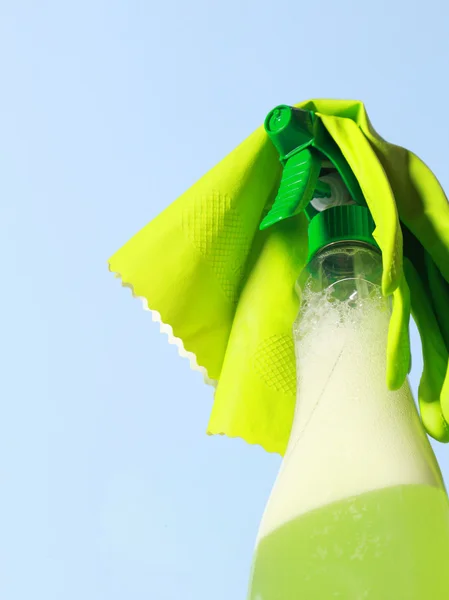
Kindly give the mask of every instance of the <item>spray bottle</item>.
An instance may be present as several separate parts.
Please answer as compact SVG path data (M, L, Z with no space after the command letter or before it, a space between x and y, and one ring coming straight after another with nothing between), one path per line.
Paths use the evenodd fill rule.
M438 465L418 415L408 382L397 392L386 388L386 349L390 310L389 300L381 294L382 256L372 235L375 226L353 173L313 113L282 106L269 113L264 126L279 151L284 170L277 198L261 229L305 210L309 220L309 259L296 284L301 301L299 315L293 327L297 366L297 403L288 447L261 523L253 564L248 600L342 599L441 600L449 598L449 502Z

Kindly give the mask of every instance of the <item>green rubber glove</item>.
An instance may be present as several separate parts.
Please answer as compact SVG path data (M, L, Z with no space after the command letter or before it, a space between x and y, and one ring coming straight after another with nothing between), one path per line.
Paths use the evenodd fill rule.
M217 390L207 433L241 437L272 452L284 453L289 437L296 397L295 363L291 328L299 307L294 282L307 261L307 219L303 212L264 231L258 230L276 196L283 172L276 149L261 127L205 176L136 235L110 259L110 268L151 310L168 337ZM447 373L449 252L449 208L446 197L433 174L415 155L382 139L372 128L362 103L354 101L313 100L297 106L316 115L349 165L377 226L374 235L383 255L383 294L393 297L393 311L390 323L387 363L387 385L391 390L401 386L410 368L408 329L410 305L421 335L425 364L419 394L422 419L429 434L442 441L448 441L447 424L449 417L449 377Z

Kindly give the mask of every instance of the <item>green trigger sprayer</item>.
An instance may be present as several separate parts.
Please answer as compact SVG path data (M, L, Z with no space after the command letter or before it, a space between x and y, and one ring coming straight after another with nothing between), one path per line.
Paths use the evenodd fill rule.
M270 111L265 121L265 130L278 151L284 168L277 196L270 211L260 224L260 229L265 229L280 221L305 211L310 220L323 209L332 206L355 203L359 205L366 206L360 186L342 153L314 112L282 105ZM337 171L342 180L332 174L332 170Z

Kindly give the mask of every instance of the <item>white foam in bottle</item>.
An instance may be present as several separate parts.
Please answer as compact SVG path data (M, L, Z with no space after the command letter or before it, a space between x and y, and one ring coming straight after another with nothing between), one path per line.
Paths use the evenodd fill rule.
M339 500L367 492L404 484L425 484L443 488L440 470L418 415L408 382L398 391L389 391L385 384L386 362L386 345L390 314L387 302L381 295L379 285L368 279L350 277L338 280L323 292L323 278L330 276L321 265L312 266L319 275L318 291L314 290L318 283L309 279L303 290L302 309L294 328L297 359L298 393L294 422L287 450L260 527L259 541L284 524L312 510ZM336 264L349 260L354 266L354 257L365 265L382 260L373 250L356 247L345 249ZM327 260L324 253L318 260Z

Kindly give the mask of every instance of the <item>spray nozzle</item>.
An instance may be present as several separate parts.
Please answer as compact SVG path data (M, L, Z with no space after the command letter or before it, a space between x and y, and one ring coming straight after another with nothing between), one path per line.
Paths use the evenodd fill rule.
M279 153L280 160L284 167L278 192L272 207L260 225L260 229L265 229L277 222L293 216L304 210L310 220L322 210L331 206L355 203L361 205L366 205L363 195L357 180L338 146L327 131L320 119L311 111L280 105L269 113L265 121L265 130ZM327 164L336 172L320 177L322 167Z

